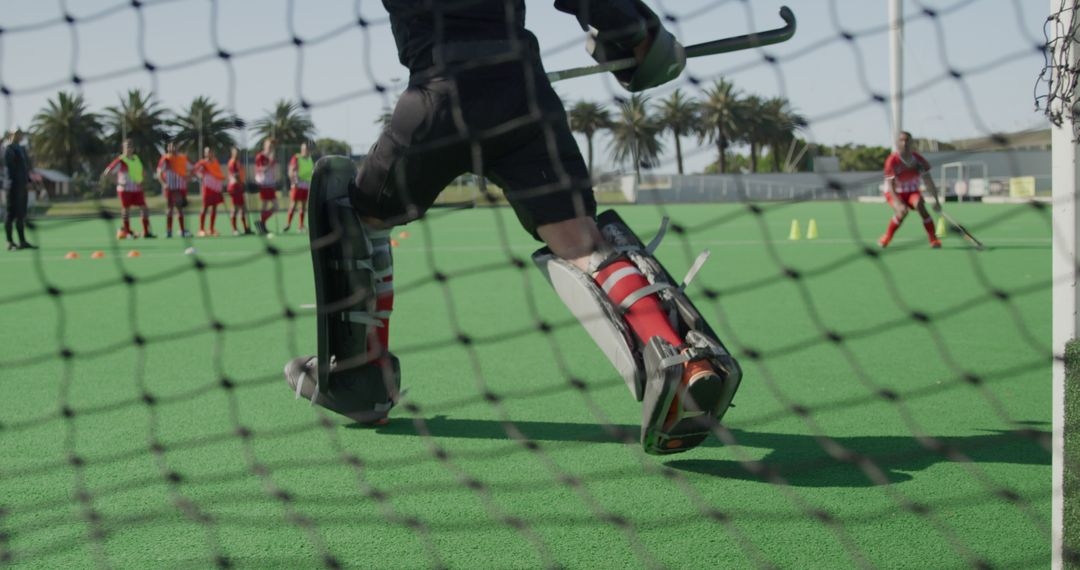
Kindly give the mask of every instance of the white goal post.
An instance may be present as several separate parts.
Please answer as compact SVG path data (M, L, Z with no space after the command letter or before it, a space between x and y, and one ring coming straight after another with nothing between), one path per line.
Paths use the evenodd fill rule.
M1080 155L1076 141L1076 132L1069 102L1077 100L1077 88L1069 74L1075 74L1080 50L1077 40L1077 8L1075 0L1051 0L1048 36L1053 52L1048 54L1051 58L1050 95L1048 99L1048 113L1061 113L1061 124L1052 124L1052 215L1053 247L1052 251L1053 307L1052 311L1053 391L1053 454L1052 477L1053 502L1052 513L1052 569L1063 569L1064 469L1065 364L1063 359L1066 344L1077 336L1077 225L1076 198ZM1059 71L1063 68L1068 70L1064 77Z

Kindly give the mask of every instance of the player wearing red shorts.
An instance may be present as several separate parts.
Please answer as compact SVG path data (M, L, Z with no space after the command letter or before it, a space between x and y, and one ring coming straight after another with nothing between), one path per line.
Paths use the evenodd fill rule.
M310 155L307 143L303 143L298 154L292 156L288 166L288 175L292 185L290 192L290 204L287 221L284 231L289 231L295 213L299 208L299 230L303 231L309 188L314 169L314 162Z
M257 154L255 162L256 182L259 187L260 199L262 203L259 228L262 233L267 233L266 221L276 213L278 206L276 191L276 169L277 165L274 155L273 140L268 138L263 143L263 150Z
M166 237L171 238L173 234L173 214L176 213L178 219L182 237L188 237L192 236L185 228L184 206L187 202L188 168L188 160L186 155L178 152L174 142L168 142L166 150L166 154L161 157L157 166L157 175L162 186L167 205Z
M886 160L884 169L886 185L885 197L895 214L890 220L886 233L877 241L882 248L888 246L902 222L912 209L916 209L920 214L932 248L941 248L941 242L936 238L933 220L926 209L924 200L920 191L920 181L924 182L935 201L934 210L939 212L941 208L937 190L930 173L930 165L924 157L913 150L912 135L904 130L898 138L896 149Z
M142 215L143 237L148 238L157 237L150 232L149 215L142 186L144 179L143 164L139 157L134 153L133 146L130 140L124 139L122 146L122 154L111 162L102 173L102 178L115 173L117 184L117 194L120 199L122 212L122 228L117 234L119 239L133 238L137 237L130 227L129 210L133 207L140 207Z
M231 223L234 236L240 234L237 225L237 216L240 215L245 234L251 234L247 218L244 183L244 169L239 159L239 149L233 146L227 167L229 180L227 190L230 196L232 208L231 215Z
M224 202L223 195L224 175L220 163L209 147L204 147L203 158L196 163L194 170L201 182L202 209L200 213L200 228L198 234L199 238L209 235L217 237L216 224L217 206ZM206 214L209 209L211 213L210 230L208 235L205 229Z

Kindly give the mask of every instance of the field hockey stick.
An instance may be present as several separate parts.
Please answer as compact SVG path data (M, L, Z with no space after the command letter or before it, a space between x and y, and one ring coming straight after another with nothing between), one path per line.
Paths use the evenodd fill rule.
M980 241L969 231L961 224L942 210L940 213L943 218L951 225L960 232L961 232L966 239L973 243L976 249L980 250L984 249L984 244Z
M790 39L796 33L796 19L792 11L784 5L780 10L779 14L786 24L779 28L687 46L685 52L687 59L744 50L784 42ZM546 76L552 82L633 68L639 64L636 58L631 57L595 65L550 72Z

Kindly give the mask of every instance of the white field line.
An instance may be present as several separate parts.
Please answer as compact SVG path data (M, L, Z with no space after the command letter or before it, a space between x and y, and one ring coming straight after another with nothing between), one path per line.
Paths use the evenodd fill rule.
M874 239L860 243L852 239L820 238L812 240L789 240L785 239L765 240L692 240L690 246L758 246L766 244L791 247L825 245L874 245ZM395 256L413 253L427 253L433 249L437 252L474 252L503 251L506 246L492 245L437 246L432 248L422 246L410 247L407 243L394 249ZM1015 237L987 241L986 245L990 248L996 245L1021 244L1040 244L1051 245L1052 239L1048 237ZM219 251L201 251L191 256L204 258L252 256L259 250L221 250ZM80 254L80 258L76 260L64 260L61 254L43 254L43 261L62 261L73 263L88 260L91 249L72 249ZM155 259L187 257L179 248L176 252L153 251L142 252L140 257L134 259L150 258ZM0 253L0 262L30 261L34 254L30 252ZM540 243L510 243L510 250L530 251L540 248ZM926 239L916 238L901 238L893 240L893 244L902 243L924 243ZM121 248L121 256L126 258L126 248ZM287 255L301 254L306 252L291 252ZM106 251L111 257L112 252Z

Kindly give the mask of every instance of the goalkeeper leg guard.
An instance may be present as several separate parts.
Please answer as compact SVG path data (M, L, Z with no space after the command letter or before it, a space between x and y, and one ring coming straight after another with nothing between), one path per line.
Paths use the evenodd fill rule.
M350 202L348 195L356 174L353 162L341 157L326 157L316 165L311 187L311 207L309 226L315 282L317 317L318 355L304 363L294 360L286 368L286 376L297 395L354 419L368 423L386 415L399 398L400 368L398 361L386 348L386 337L378 332L387 327L390 313L386 299L392 288L392 261L388 229L376 230L362 222Z
M302 397L317 405L347 417L358 423L370 425L385 425L392 402L369 405L365 404L381 397L378 387L384 384L386 378L397 378L401 375L398 359L393 357L363 366L354 371L352 377L360 380L336 385L333 391L320 390L318 383L318 364L316 356L301 356L293 359L286 363L284 371L287 382L298 398ZM331 361L331 373L335 366Z
M704 262L705 254L699 257L682 283L678 284L652 254L663 235L663 229L648 247L644 245L614 211L608 211L598 216L598 225L611 247L608 251L595 253L590 273L582 272L572 264L555 256L546 247L532 256L557 293L615 367L636 399L643 402L642 446L650 454L670 454L688 450L700 444L728 409L741 380L741 369L683 290ZM627 324L623 316L632 305L648 295L655 295L673 328L683 341L678 348L657 335L643 340ZM594 275L618 260L629 260L650 283L615 304L606 289L594 280ZM702 373L696 374L687 367L699 369Z

